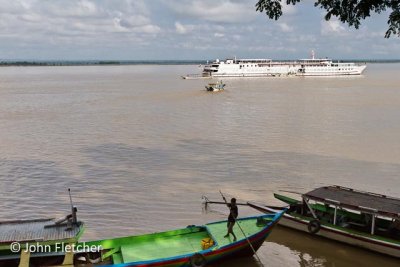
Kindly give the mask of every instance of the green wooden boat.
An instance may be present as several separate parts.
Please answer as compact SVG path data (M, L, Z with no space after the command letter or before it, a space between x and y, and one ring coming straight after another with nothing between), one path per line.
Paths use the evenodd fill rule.
M281 194L274 194L276 198L290 205L289 209L280 221L280 224L287 227L330 239L356 246L380 253L400 258L400 199L379 194L361 191L349 188L338 186L327 186L318 188L306 193L301 194L301 201ZM263 207L257 206L258 210L263 210ZM265 208L263 212L269 212Z
M252 256L256 250L260 247L284 213L283 211L272 214L237 219L237 223L234 227L234 231L237 237L237 241L224 237L227 231L227 221L220 221L207 224L203 226L191 226L181 229L164 232L143 235L93 241L84 243L87 246L99 246L103 249L98 253L87 254L83 253L76 257L82 260L82 264L95 262L94 266L124 267L133 266L166 266L170 267L181 266L203 266L220 261L237 257Z

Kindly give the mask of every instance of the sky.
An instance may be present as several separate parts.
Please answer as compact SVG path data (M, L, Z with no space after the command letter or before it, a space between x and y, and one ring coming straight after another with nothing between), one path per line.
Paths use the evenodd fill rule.
M266 15L256 11L255 5L258 0L12 0L0 0L0 60L199 60L233 58L258 58L289 59L308 58L312 49L318 57L327 57L337 59L400 59L400 37L395 35L389 39L383 38L387 28L388 13L374 14L365 20L358 30L351 28L335 19L324 21L324 10L314 7L314 1L306 0L294 6L284 6L283 15L278 21L268 19Z

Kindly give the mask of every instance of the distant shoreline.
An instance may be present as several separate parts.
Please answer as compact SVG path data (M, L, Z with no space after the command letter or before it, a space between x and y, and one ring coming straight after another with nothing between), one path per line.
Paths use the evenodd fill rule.
M199 65L199 64L203 65L208 63L207 60L135 60L129 61L107 60L100 60L78 61L49 61L27 60L4 60L0 62L0 66L6 67L7 66L95 66L118 65ZM341 62L354 62L358 63L362 62L369 63L400 63L400 59L387 60L383 59L365 59L361 60L349 59L339 60ZM289 61L287 60L273 60L276 61ZM208 62L213 62L210 59ZM334 59L333 61L339 61Z
M92 66L103 65L101 66L108 65L189 65L206 64L208 61L188 61L166 60L146 60L124 61L112 61L114 60L106 61L95 61L97 60L89 61L47 61L25 60L5 60L0 62L0 66Z

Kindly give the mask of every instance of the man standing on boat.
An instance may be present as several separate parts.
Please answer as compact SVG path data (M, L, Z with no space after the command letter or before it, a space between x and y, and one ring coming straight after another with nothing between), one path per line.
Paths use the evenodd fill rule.
M236 198L233 198L231 199L231 203L227 203L225 197L223 197L224 200L230 210L230 213L228 217L228 221L227 226L228 230L226 235L224 236L225 238L229 237L229 234L232 234L234 238L233 241L236 241L236 236L233 231L233 226L235 225L236 219L238 216L238 208L236 204Z

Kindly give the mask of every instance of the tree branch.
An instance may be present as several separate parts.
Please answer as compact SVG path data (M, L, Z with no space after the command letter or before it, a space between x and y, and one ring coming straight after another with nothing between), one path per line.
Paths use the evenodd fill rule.
M325 18L326 20L330 20L332 16L337 17L340 21L358 29L361 24L361 21L371 16L371 13L380 13L387 10L391 10L388 21L389 27L385 34L385 38L389 38L392 34L396 34L400 36L400 0L317 0L313 5L327 11ZM267 15L271 19L278 20L282 15L282 0L259 0L256 5L256 10ZM294 5L299 2L305 0L286 0L286 5Z

